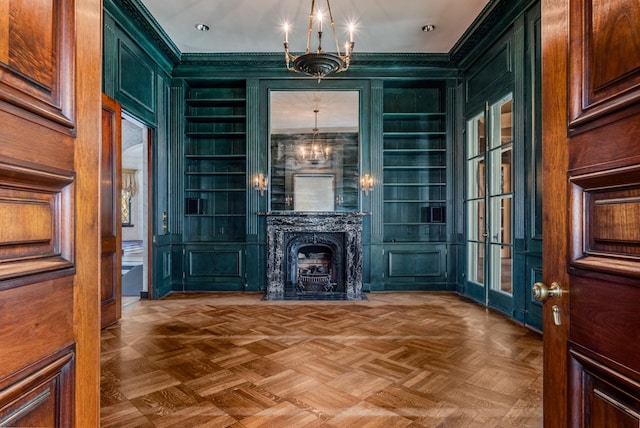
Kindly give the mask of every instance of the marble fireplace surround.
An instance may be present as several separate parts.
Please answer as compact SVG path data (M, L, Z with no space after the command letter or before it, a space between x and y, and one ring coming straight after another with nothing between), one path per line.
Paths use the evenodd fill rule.
M329 299L362 300L366 299L362 291L362 219L365 214L357 212L312 212L278 211L265 213L267 234L267 276L266 291L263 300L286 300L301 299L308 297L318 300ZM298 294L292 291L296 287L291 283L288 273L292 271L290 251L296 245L293 241L298 240L305 235L320 242L333 242L340 241L342 245L337 256L342 258L338 269L344 273L336 279L338 292L324 293L315 293L311 296Z

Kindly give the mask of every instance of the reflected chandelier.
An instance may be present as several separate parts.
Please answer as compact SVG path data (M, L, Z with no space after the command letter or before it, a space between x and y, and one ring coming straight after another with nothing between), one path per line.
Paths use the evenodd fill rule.
M287 70L294 71L318 78L318 82L322 78L329 74L342 72L348 69L350 61L350 57L354 47L353 35L354 27L352 23L349 27L350 39L345 45L343 54L341 53L337 37L329 0L327 0L327 7L330 23L336 46L336 53L329 53L322 50L323 19L321 10L316 11L315 4L315 0L311 0L306 50L304 54L298 56L294 55L289 52L288 39L289 26L285 22L284 29L284 39L285 59ZM313 32L313 26L314 16L317 23L318 47L314 52L310 51L311 36Z
M330 148L320 143L318 137L319 133L318 122L318 117L319 109L314 109L315 119L315 126L312 131L313 131L311 143L306 146L303 145L299 150L300 159L311 164L320 164L326 162L329 158L330 152Z

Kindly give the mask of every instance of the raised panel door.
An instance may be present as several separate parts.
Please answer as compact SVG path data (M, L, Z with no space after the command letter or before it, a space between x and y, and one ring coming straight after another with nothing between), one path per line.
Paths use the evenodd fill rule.
M121 301L122 291L122 255L121 202L122 177L121 116L120 104L103 94L102 121L101 172L100 214L101 218L101 327L105 327L114 323L120 318L122 305Z
M0 426L99 426L99 318L98 189L100 120L101 2L91 0L51 0L17 1L3 1L0 25L0 256Z
M544 238L543 275L545 284L558 283L562 292L555 292L544 302L544 426L555 427L639 426L640 422L640 345L637 339L640 323L638 304L640 300L640 267L638 225L640 217L640 130L639 87L640 65L640 3L636 0L620 0L613 2L590 0L544 0L542 4L543 100Z

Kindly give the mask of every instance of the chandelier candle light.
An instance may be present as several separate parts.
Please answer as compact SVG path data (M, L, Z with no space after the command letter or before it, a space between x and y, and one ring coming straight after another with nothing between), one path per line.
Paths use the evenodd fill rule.
M285 59L287 70L294 71L315 77L319 80L329 74L342 72L348 69L350 61L350 57L354 47L353 35L354 29L354 24L349 25L350 40L345 43L344 52L341 54L329 1L327 0L327 8L336 46L336 53L329 53L322 50L323 19L321 10L316 11L315 4L315 0L311 0L311 10L309 16L309 22L306 49L304 54L298 56L294 55L289 52L288 39L289 25L285 22L284 29L284 39ZM317 22L318 46L317 50L312 52L310 48L311 37L313 30L313 25L314 15Z

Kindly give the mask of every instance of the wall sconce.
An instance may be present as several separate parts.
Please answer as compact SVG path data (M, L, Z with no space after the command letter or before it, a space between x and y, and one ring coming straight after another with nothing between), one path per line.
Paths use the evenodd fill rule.
M254 189L260 192L260 196L264 196L264 193L267 188L268 184L268 178L263 175L265 174L260 174L254 178Z
M374 180L374 179L370 174L366 174L360 178L360 182L362 191L364 192L365 196L368 196L369 192L373 190Z

